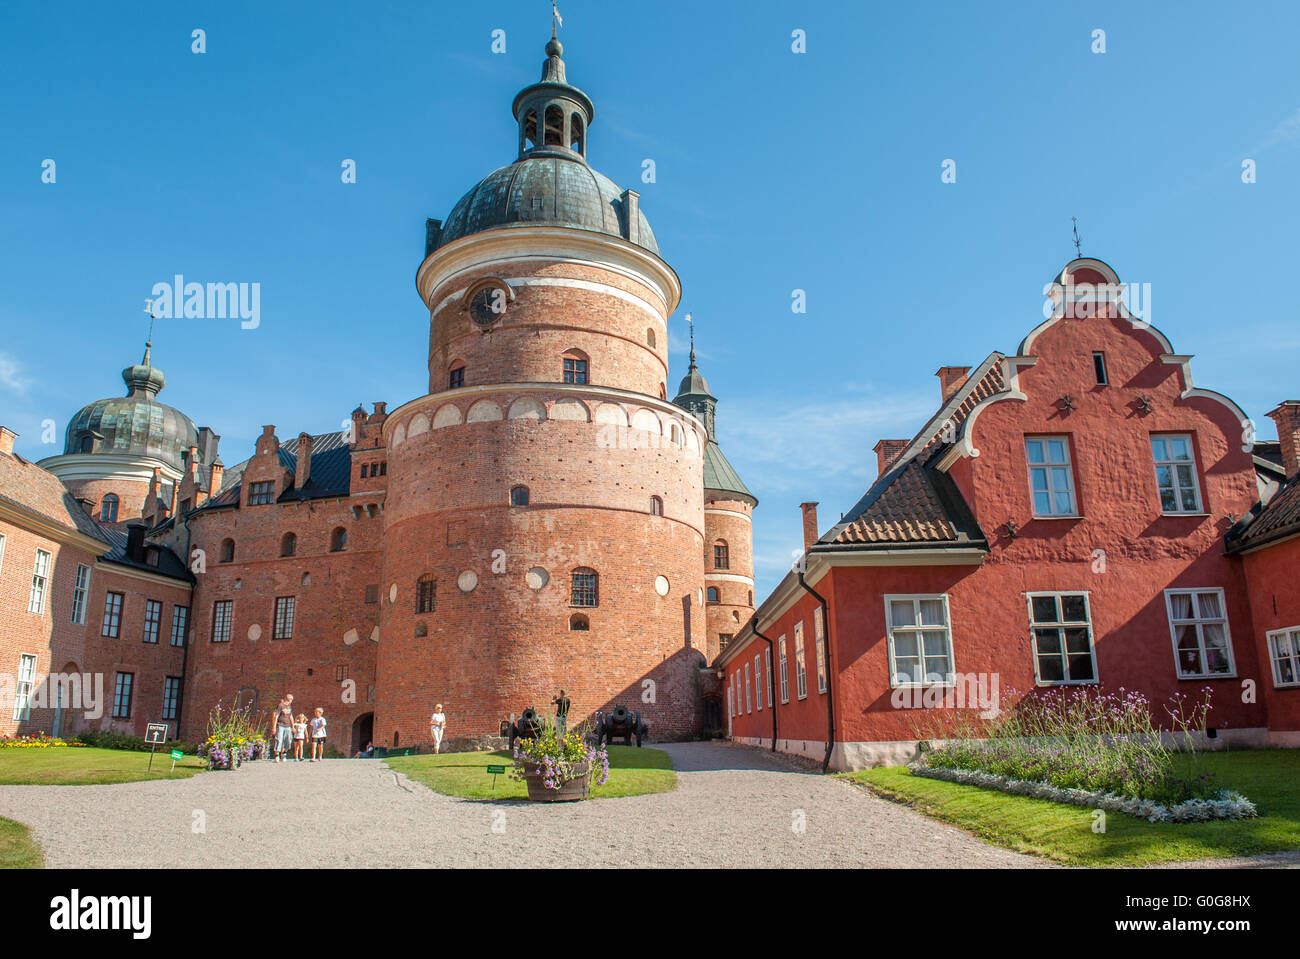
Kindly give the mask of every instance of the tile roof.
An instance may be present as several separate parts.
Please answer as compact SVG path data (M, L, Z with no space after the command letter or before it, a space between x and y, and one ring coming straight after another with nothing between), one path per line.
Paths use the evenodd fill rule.
M1225 538L1227 553L1239 553L1300 533L1300 474L1296 475L1264 506L1257 505L1251 512L1229 530Z
M36 514L68 529L107 542L101 527L90 517L58 478L46 470L18 455L0 455L0 499Z
M302 489L291 487L281 494L277 502L285 502L346 496L350 493L351 467L350 445L346 442L344 430L313 437L310 478ZM238 506L243 473L250 460L244 460L224 472L221 491L199 509L208 509ZM279 460L282 466L291 473L296 470L297 460L298 438L294 437L280 443Z
M128 558L127 547L129 534L127 528L100 526L101 531L111 545L111 549L102 557L105 561L140 570L189 582L194 581L194 576L187 568L184 562L168 548L155 543L146 543L146 549L158 549L158 564L154 565L144 562L138 562Z

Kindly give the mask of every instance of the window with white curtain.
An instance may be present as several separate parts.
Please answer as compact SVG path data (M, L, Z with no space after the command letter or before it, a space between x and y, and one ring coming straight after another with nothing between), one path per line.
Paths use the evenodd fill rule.
M1235 669L1226 614L1223 590L1216 589L1166 590L1165 594L1178 677L1187 679L1235 675Z
M1300 685L1300 625L1268 633L1267 638L1275 686L1293 686Z
M931 595L886 595L885 600L888 629L888 645L891 686L913 686L954 683L953 655L946 593Z

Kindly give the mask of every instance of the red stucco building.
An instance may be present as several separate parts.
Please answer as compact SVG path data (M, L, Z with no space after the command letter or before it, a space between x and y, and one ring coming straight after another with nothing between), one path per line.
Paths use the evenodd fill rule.
M1296 743L1294 647L1269 655L1267 633L1300 623L1296 600L1297 554L1295 420L1287 418L1281 445L1291 483L1263 508L1249 420L1228 397L1192 385L1189 356L1177 353L1164 335L1095 291L1120 284L1110 266L1091 258L1068 263L1054 291L1054 314L1028 333L1014 356L994 352L976 368L943 367L939 410L912 439L877 443L880 478L840 522L819 537L814 503L805 504L805 554L715 663L725 684L730 735L739 740L827 760L837 769L910 759L937 713L992 705L1000 693L1054 684L1140 689L1157 703L1211 689L1213 738L1246 744Z

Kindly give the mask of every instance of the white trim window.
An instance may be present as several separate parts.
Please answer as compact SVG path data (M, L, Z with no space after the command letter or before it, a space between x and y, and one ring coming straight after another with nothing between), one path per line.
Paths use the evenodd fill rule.
M1285 687L1300 686L1300 626L1296 626L1266 633L1275 687Z
M789 703L788 661L786 637L783 634L779 639L778 644L780 676L781 703Z
M27 721L30 717L30 709L32 690L34 683L37 656L29 654L20 654L12 718L14 722Z
M752 713L751 684L750 668L747 661L744 665L744 688L745 710L747 714Z
M1164 590L1178 678L1191 679L1236 676L1223 590L1218 588L1185 590L1175 589Z
M955 681L947 594L900 594L884 596L887 627L890 679L890 687L932 685L950 685Z
M1097 682L1095 651L1091 626L1089 597L1086 591L1072 592L1034 592L1026 594L1030 621L1036 681L1039 685L1086 684Z
M78 564L76 573L72 598L71 624L84 625L87 602L87 597L90 574L90 568L83 564Z
M757 711L761 712L763 707L762 700L762 679L763 675L761 663L761 654L756 653L754 657L755 699Z
M728 717L729 721L735 716L734 707L734 682L728 685L727 691L728 711Z
M765 686L766 691L767 705L769 709L774 708L773 697L772 652L770 645L764 650L766 683Z
M801 700L807 698L807 677L805 647L803 635L803 622L799 621L794 624L794 648L797 698Z
M1068 436L1039 436L1025 438L1025 444L1034 517L1078 516L1077 504L1074 489Z
M42 615L44 611L46 593L48 582L51 553L37 548L35 556L35 560L29 598L29 612Z
M825 638L822 609L818 606L814 611L814 626L817 679L817 686L819 694L826 694L828 685Z
M1169 514L1191 513L1195 514L1202 513L1197 473L1191 437L1187 434L1175 435L1152 435L1150 439L1162 513Z

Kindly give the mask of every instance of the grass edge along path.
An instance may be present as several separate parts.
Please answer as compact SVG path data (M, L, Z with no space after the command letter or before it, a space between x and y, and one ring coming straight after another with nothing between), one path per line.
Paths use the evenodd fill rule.
M463 799L514 800L527 798L526 785L503 774L494 777L486 772L488 765L511 767L512 759L507 751L449 753L387 758L382 761L392 769L440 794ZM617 798L673 791L677 786L677 776L668 753L661 750L623 746L608 746L610 772L607 784L592 787L591 799Z
M935 819L963 829L990 843L1067 865L1131 867L1173 862L1252 856L1300 848L1300 795L1291 784L1300 781L1300 751L1268 749L1201 753L1195 759L1180 753L1174 761L1190 767L1194 763L1216 775L1221 785L1242 793L1257 805L1259 818L1189 823L1153 823L1120 813L1106 813L1105 833L1093 833L1094 810L977 787L914 776L904 767L883 767L838 775L884 798L907 805Z
M85 785L108 785L160 779L185 779L206 770L206 761L189 754L177 763L174 773L171 767L170 750L161 747L154 756L151 772L149 768L149 753L88 747L50 747L37 749L0 748L0 786Z
M40 847L31 837L29 828L18 822L0 817L0 870L7 869L39 868L43 867L43 857Z

